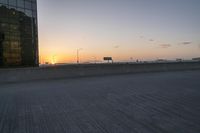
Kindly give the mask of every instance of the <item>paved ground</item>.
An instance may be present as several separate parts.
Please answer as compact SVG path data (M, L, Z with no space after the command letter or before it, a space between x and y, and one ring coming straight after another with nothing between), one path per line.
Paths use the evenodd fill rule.
M126 75L99 77L95 77L75 79L57 80L35 82L12 84L0 84L0 133L200 133L200 71L189 71L187 72L175 72L153 73Z

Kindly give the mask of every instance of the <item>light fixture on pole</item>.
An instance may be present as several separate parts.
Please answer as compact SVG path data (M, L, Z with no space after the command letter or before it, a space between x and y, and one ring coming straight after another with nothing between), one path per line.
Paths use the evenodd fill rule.
M80 50L84 50L82 48L78 48L80 49L77 49L77 64L79 64L80 63L79 58L79 54Z

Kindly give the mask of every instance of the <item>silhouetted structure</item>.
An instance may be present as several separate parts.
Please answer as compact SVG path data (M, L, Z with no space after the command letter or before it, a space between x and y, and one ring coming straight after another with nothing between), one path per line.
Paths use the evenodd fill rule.
M39 62L38 59L38 41L37 20L37 13L36 0L1 0L0 3L0 66L6 66L4 67L15 66L38 66Z
M198 57L196 58L191 59L194 61L200 61L200 57Z
M109 64L110 60L113 64L113 60L112 57L104 57L103 60L108 62Z

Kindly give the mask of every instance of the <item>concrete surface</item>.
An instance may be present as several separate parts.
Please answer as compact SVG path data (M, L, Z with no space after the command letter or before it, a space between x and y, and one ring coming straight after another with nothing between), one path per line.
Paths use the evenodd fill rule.
M0 84L0 133L200 133L200 71L184 71L182 72L148 73L142 74L94 77L70 79L54 80L39 81L23 83L4 84Z
M0 69L0 83L17 82L29 81L36 80L42 80L57 79L68 78L77 77L81 77L109 75L124 74L129 73L154 72L167 71L188 70L194 70L199 69L200 71L200 62L172 62L170 63L149 63L129 64L84 64L76 65L56 66L48 67L32 68L2 69Z

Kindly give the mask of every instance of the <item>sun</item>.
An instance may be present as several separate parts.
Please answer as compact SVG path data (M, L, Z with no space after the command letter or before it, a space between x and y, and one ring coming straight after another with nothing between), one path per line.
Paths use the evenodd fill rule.
M53 55L51 58L51 64L55 65L56 63L56 55Z

